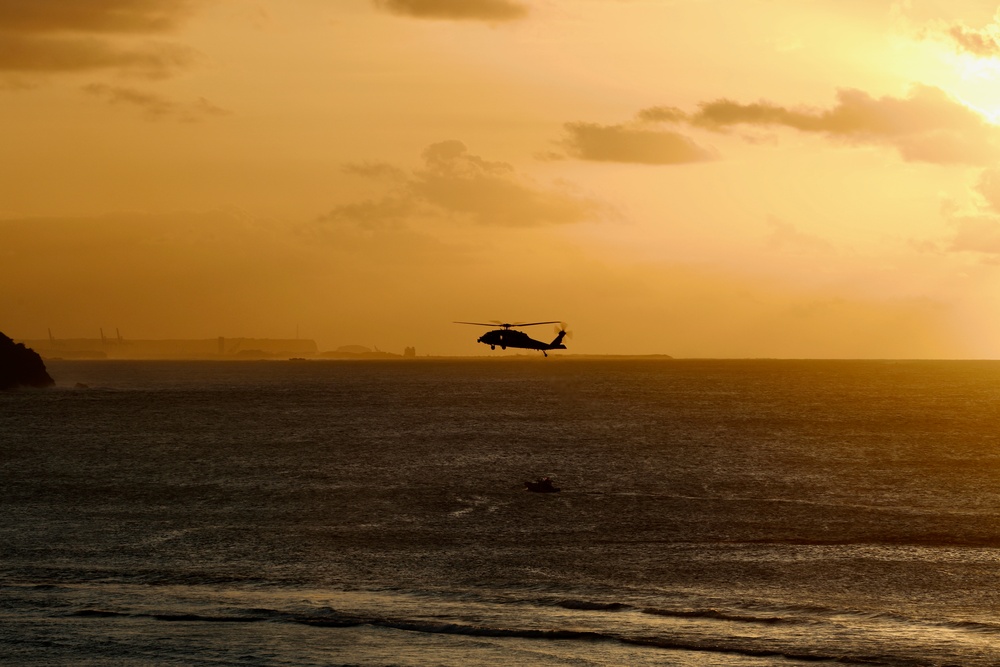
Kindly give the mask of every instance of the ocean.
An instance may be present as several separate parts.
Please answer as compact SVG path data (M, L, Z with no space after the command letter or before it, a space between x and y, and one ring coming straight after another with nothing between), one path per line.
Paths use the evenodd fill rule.
M191 362L49 361L57 388L0 392L0 665L540 665L892 665L1000 665L1000 362L588 359L554 356L464 360ZM560 493L527 493L523 482L549 476Z

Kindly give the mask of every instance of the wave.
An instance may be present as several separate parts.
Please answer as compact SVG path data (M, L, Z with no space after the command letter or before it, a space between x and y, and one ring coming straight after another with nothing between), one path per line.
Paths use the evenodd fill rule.
M256 622L270 620L270 617L250 615L229 615L219 616L188 613L136 613L120 612L98 609L84 609L71 612L66 615L74 617L107 618L124 617L133 618L149 618L160 621L183 622L213 622L236 623Z
M933 531L924 532L916 531L899 531L894 534L888 532L847 534L840 536L818 537L769 537L704 541L699 543L711 544L805 546L877 546L939 548L995 548L1000 546L1000 535L994 531L962 534Z
M156 620L178 622L184 621L236 623L257 622L265 619L249 616L208 616L196 614L182 613L178 614L147 614Z
M281 622L336 629L366 626L426 634L436 634L491 638L508 638L547 641L607 642L665 650L709 653L859 665L914 666L922 663L890 656L835 655L814 651L733 643L689 640L674 637L631 635L605 631L523 628L399 619L376 616L362 616L325 609L322 614L308 615L285 613L268 609L253 609L237 615L211 615L188 613L132 613L98 609L83 609L66 614L73 617L100 619L105 618L146 618L163 622L219 623ZM713 610L691 611L690 615L728 618L732 615ZM666 610L642 610L644 614L685 615L689 612L670 612ZM596 603L590 606L615 606ZM570 600L565 602L589 604Z
M597 602L569 599L549 603L566 609L584 611L614 611L637 610L644 614L664 617L681 618L696 618L748 623L775 624L786 623L790 624L805 623L806 619L781 616L764 616L719 610L714 608L692 609L638 608L630 604L619 602Z
M926 663L885 656L863 656L826 654L814 652L799 652L786 650L715 644L691 643L655 638L628 637L620 640L624 643L668 649L718 653L751 657L776 658L812 662L825 662L858 665L897 665L902 666L907 665L918 666Z
M572 610L581 610L585 611L589 610L598 611L619 611L629 609L633 609L632 605L617 602L605 603L568 599L556 601L554 605Z
M128 617L132 614L118 612L94 609L86 609L73 612L67 615L77 617L93 617L98 618L121 617Z
M832 607L812 604L751 604L740 610L721 609L711 606L675 608L647 607L621 602L602 602L569 598L565 599L504 600L508 603L536 604L543 606L554 606L576 611L614 612L633 611L647 615L671 618L716 620L726 622L771 625L818 625L845 619L853 619L857 621L885 621L913 627L936 627L990 634L1000 634L1000 623L978 620L918 618L894 612Z
M769 624L793 624L806 623L806 619L780 616L759 616L722 611L715 609L676 610L653 608L644 608L641 613L651 615L678 618L700 618L735 622Z
M830 610L826 613L830 616L851 616L871 620L884 620L908 626L919 626L971 631L981 633L1000 634L1000 623L958 619L918 619L898 613L881 611L877 612L865 612L857 610L838 612L834 610Z

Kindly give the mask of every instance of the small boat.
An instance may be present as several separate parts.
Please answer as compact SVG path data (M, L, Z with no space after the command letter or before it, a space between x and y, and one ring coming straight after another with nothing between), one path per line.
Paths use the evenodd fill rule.
M559 492L560 488L555 486L552 480L548 477L544 477L532 482L533 481L525 481L524 486L527 491L542 493L548 493Z

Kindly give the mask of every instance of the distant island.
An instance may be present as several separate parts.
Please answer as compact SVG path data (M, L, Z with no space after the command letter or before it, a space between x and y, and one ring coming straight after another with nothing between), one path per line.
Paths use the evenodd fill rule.
M291 360L295 361L350 360L404 360L417 359L416 347L406 346L400 354L362 345L344 345L331 350L320 351L315 341L310 339L284 339L229 337L198 339L129 339L119 336L103 336L99 338L81 338L63 339L52 337L45 339L24 339L17 342L37 353L44 360ZM419 359L517 360L543 358L540 352L522 351L513 354L488 351L484 353L452 355L442 354L424 355ZM624 360L628 359L673 360L672 356L665 354L593 354L561 351L552 358Z
M6 390L21 387L48 387L55 384L53 378L48 374L41 356L35 351L21 343L16 343L4 334L0 332L0 390Z
M416 356L415 348L411 347L406 347L402 355L383 351L377 348L373 349L359 345L348 345L339 347L335 350L322 352L317 354L315 358L324 359L385 359L412 358Z
M406 347L401 354L388 352L359 345L345 345L330 351L320 351L315 341L310 339L283 339L228 337L204 339L127 339L120 336L103 336L99 338L59 339L51 336L47 339L23 340L19 342L38 353L44 360L83 360L106 359L133 360L237 360L292 359L296 360L315 359L399 359L416 357L415 347Z
M96 338L58 339L54 338L21 341L36 351L45 359L128 359L145 360L164 359L187 360L238 359L285 359L293 357L311 357L317 354L318 348L314 340L306 339L227 338L221 337L206 339L125 339L119 335L111 336Z

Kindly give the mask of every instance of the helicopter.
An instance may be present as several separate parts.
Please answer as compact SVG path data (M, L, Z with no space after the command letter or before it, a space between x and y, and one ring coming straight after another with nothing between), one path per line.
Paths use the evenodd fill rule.
M562 340L567 333L565 324L558 321L552 321L525 323L503 323L497 320L491 323L459 322L454 323L488 327L499 326L500 328L487 332L478 338L477 342L489 345L492 351L498 346L503 350L509 347L542 351L547 358L547 350L560 349L567 349ZM533 339L525 333L511 328L541 325L545 324L556 324L557 336L551 343L547 343Z

